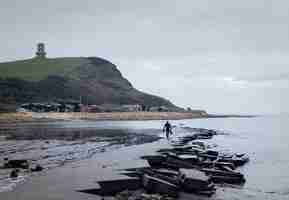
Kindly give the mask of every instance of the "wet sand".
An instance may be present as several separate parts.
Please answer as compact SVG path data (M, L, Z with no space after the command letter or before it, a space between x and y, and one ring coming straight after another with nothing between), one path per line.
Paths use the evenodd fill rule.
M56 168L45 173L40 176L34 176L26 183L17 187L13 192L4 192L0 193L0 199L15 200L40 200L38 199L47 200L61 200L65 199L74 200L86 200L95 199L93 200L101 199L101 197L96 195L79 192L80 190L95 189L99 188L97 181L116 179L127 177L118 174L122 170L120 169L149 166L148 165L145 160L142 160L138 157L145 155L152 154L160 148L167 148L171 146L166 139L161 139L161 140L150 143L135 146L125 147L117 150L105 152L100 154L96 154L93 158L72 163L59 168ZM209 197L185 193L181 193L178 199L183 200L190 200L188 199L201 200L242 199L247 196L241 193L239 188L217 186L217 192L213 197Z
M0 198L11 200L25 199L34 200L42 199L43 200L61 200L66 199L75 200L88 199L86 200L94 199L94 200L102 198L99 196L78 192L79 190L96 189L99 187L96 181L115 179L123 178L126 176L118 175L120 169L148 166L146 161L139 159L140 156L147 154L152 154L161 147L169 147L167 140L161 140L156 142L142 145L127 147L113 151L99 154L92 159L79 162L72 163L63 167L54 169L43 175L33 177L25 184L19 186L12 192L4 192L0 193ZM190 194L181 194L180 199L191 199L194 197L200 200L205 200L209 198L203 196L198 196Z
M30 124L24 123L20 126L11 130L9 137L5 140L0 141L0 159L7 157L11 159L29 159L34 164L40 164L47 169L43 172L31 174L22 169L19 178L13 180L8 178L9 170L0 170L0 187L2 186L0 194L0 198L13 200L18 199L80 199L99 199L99 197L94 195L77 192L78 190L93 189L98 188L96 181L125 177L118 174L119 169L148 166L146 161L140 159L141 155L152 154L161 147L165 148L170 146L169 142L165 139L159 139L163 134L160 127L163 122L159 121L160 126L158 127L147 129L139 127L134 122L130 122L122 127L123 123L116 122L113 124L107 121L110 125L105 129L101 128L108 125L100 121L96 127L88 127L96 124L85 122L86 128L81 128L82 121L75 127L70 127L72 123L56 123ZM132 125L135 129L123 128ZM62 124L65 124L71 128L68 128ZM183 133L187 129L182 129Z
M101 123L95 127L83 128L74 127L70 128L66 127L62 124L49 122L51 123L35 124L30 124L24 123L13 128L4 127L4 131L0 128L3 137L0 138L0 166L4 166L4 158L13 159L28 159L32 168L39 164L46 169L49 170L66 165L70 163L91 158L97 154L128 146L149 143L158 140L160 137L155 133L160 131L158 130L128 130L124 128L112 127L102 128ZM22 178L16 180L12 180L8 177L11 169L0 169L0 192L5 191L11 191L19 181L23 181L33 174L26 170L21 170L20 174ZM84 123L80 122L79 126Z
M0 193L0 199L27 199L36 200L41 199L45 200L56 199L69 199L73 200L88 199L101 199L98 196L77 192L77 190L90 189L99 187L95 181L120 177L114 169L125 168L136 166L142 166L147 164L142 160L137 159L143 152L143 148L148 147L146 150L153 151L153 145L144 146L139 144L138 146L123 148L116 151L108 152L96 155L93 159L72 163L63 167L52 170L45 175L34 177L27 183L18 187L14 192L8 192Z

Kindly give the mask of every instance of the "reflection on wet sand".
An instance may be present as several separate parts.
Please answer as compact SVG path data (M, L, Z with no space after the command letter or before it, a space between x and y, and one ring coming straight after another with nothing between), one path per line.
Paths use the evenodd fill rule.
M0 141L0 166L4 166L5 159L23 159L28 160L31 168L35 168L36 165L40 165L46 170L64 165L66 163L90 158L97 153L103 152L121 147L146 143L158 140L160 138L155 134L149 134L144 130L140 132L121 129L99 129L89 128L85 129L81 128L65 128L50 126L52 127L44 127L40 128L36 126L31 127L24 125L23 127L19 126L10 128L5 128L1 129L2 134L2 138ZM10 169L0 169L0 191L10 190L19 183L24 181L25 177L31 175L31 169L21 170L17 179L13 179L9 178Z

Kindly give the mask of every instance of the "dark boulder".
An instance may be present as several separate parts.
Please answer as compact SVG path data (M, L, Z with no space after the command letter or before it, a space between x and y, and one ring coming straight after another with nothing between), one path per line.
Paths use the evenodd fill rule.
M19 170L17 169L13 169L10 173L9 177L12 178L17 178L19 174Z
M29 168L29 164L28 160L24 159L21 159L17 160L5 160L4 167L5 168L16 168L27 169Z
M41 165L37 164L34 168L31 168L31 172L38 172L43 170L44 169Z

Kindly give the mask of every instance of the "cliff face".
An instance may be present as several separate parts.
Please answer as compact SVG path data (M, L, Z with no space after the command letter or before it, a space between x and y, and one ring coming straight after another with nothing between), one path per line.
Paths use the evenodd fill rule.
M120 72L115 65L108 61L101 58L92 57L88 58L66 58L44 59L37 58L28 60L5 63L0 63L0 102L13 102L17 103L46 101L69 101L67 100L77 101L82 97L82 102L90 104L140 104L150 106L160 106L162 105L177 109L171 102L163 98L141 92L134 88L130 82L122 76Z

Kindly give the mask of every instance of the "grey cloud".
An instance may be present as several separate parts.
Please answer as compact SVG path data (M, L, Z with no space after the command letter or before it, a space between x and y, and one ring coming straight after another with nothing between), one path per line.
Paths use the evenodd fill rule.
M256 82L279 81L289 81L289 73L283 73L281 74L269 74L261 76L259 75L260 76L239 77L234 80L240 81L255 82Z

